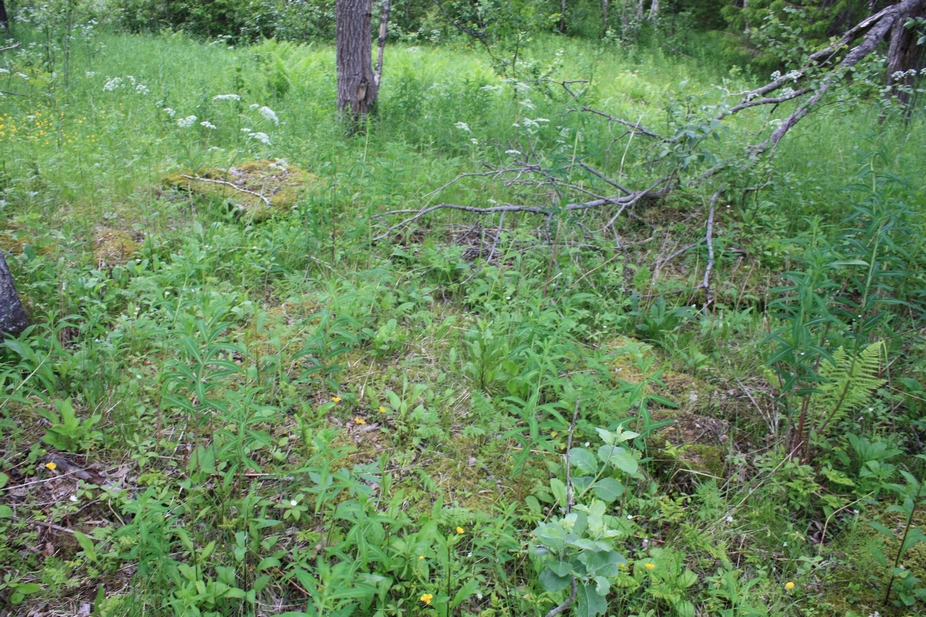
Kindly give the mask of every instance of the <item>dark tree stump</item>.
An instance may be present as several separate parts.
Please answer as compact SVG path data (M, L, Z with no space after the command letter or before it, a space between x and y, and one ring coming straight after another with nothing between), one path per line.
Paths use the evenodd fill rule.
M6 262L4 252L0 249L0 334L0 340L3 334L20 334L29 324L28 319L14 285L12 276Z

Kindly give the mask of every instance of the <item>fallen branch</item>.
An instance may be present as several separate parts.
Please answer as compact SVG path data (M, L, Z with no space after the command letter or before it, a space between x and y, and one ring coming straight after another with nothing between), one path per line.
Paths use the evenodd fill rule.
M272 207L271 203L268 198L259 193L240 187L230 182L219 180L182 174L181 175L182 177L193 181L198 181L218 184L228 186L238 191L255 196L262 200L267 207Z
M705 237L708 249L708 260L701 286L705 291L705 296L704 311L713 302L713 298L710 286L710 276L715 264L715 257L712 238L713 234L715 207L716 202L726 189L722 188L715 192L710 201L709 206L709 212Z

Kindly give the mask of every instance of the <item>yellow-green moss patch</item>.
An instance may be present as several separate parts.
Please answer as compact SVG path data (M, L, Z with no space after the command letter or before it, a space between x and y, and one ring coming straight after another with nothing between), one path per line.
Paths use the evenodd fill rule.
M131 232L111 229L106 229L98 232L94 238L94 254L99 267L110 267L124 263L138 252L139 246L135 237Z
M277 212L284 212L292 208L305 191L318 183L318 177L299 168L281 161L257 160L224 169L218 168L205 168L194 174L187 172L168 175L164 180L166 185L209 197L216 197L230 204L249 220L263 220Z

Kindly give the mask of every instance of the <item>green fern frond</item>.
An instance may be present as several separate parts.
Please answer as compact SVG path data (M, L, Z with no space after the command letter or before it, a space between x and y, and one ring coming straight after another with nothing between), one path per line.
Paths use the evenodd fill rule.
M848 414L855 412L869 402L873 393L886 382L879 377L883 345L881 341L867 345L854 358L841 347L832 354L833 362L823 361L819 374L826 379L825 384L818 387L820 391L812 396L811 403L816 427L825 422L824 430L835 425Z

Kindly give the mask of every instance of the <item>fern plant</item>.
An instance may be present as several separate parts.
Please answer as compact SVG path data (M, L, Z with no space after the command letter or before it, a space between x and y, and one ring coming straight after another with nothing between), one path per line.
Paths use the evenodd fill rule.
M832 355L832 360L824 360L821 364L819 374L825 381L811 397L810 407L813 414L813 433L819 437L825 436L827 429L836 424L849 414L861 408L870 401L873 393L886 382L879 377L884 344L879 341L863 347L859 353L850 353L840 346Z

